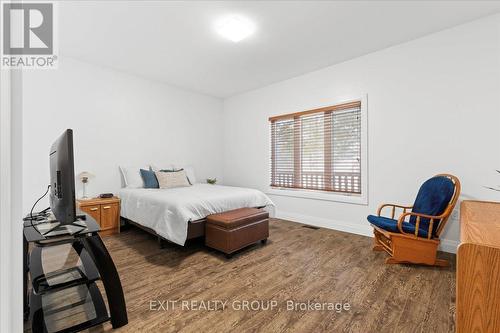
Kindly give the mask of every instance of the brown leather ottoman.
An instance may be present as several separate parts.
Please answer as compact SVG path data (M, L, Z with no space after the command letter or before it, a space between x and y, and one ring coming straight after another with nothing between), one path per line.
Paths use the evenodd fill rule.
M205 242L206 246L222 251L228 255L242 248L259 241L265 243L269 235L269 213L263 210L255 208L242 208L208 216L205 227Z

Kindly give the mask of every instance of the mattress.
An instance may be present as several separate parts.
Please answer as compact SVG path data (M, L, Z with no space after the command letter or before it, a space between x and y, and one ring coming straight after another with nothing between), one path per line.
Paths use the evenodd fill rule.
M187 237L188 222L205 218L209 215L235 209L246 207L264 207L269 212L270 216L274 216L274 203L263 192L254 189L228 186L204 184L195 184L191 186L167 189L132 189L124 188L120 190L118 194L121 199L121 216L153 230L159 235L172 242L183 246Z

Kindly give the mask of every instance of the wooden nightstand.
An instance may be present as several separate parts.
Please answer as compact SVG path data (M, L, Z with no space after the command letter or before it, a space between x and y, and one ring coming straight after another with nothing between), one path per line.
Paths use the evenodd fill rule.
M110 198L96 198L85 200L77 200L78 204L80 210L92 216L101 227L100 235L103 236L115 234L120 232L120 199L116 197Z

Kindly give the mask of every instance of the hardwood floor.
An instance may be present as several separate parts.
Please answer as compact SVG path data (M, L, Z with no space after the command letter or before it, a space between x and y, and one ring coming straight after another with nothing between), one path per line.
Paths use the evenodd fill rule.
M455 255L440 253L440 257L449 259L452 264L447 268L384 264L385 254L372 251L372 238L332 230L304 228L301 224L275 219L270 222L270 238L266 245L258 244L239 252L229 260L221 253L205 248L202 242L191 242L185 247L168 244L166 248L160 249L153 236L134 228L104 239L119 271L124 289L128 309L129 325L114 331L108 323L91 331L135 332L379 332L454 332L455 286ZM347 311L322 310L287 310L288 300L298 302L341 303L351 306ZM216 301L227 301L226 308L214 311L182 309L182 301ZM272 306L271 300L277 302L276 308L265 310L238 310L232 307L242 305L242 301L261 301L263 306ZM177 301L175 309L162 310L159 301L165 309L169 301Z

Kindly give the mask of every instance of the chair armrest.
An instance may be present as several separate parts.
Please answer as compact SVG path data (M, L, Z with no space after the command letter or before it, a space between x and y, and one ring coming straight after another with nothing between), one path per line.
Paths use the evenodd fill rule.
M406 213L407 208L408 209L410 209L414 206L404 206L396 204L392 204L388 203L386 204L382 204L379 208L377 214L379 216L381 216L382 210L386 207L392 207L391 216L391 217L393 220L395 216L395 212L396 208L398 208L403 209L403 213Z
M402 225L407 216L415 216L416 218L415 232L413 236L418 237L419 227L421 219L421 218L425 218L430 219L427 238L429 239L432 238L432 231L433 225L435 220L441 220L444 216L445 215L434 216L420 213L412 212L406 212L402 214L401 214L398 220L398 226L397 224L399 231L403 234L410 235L412 235L403 231Z

